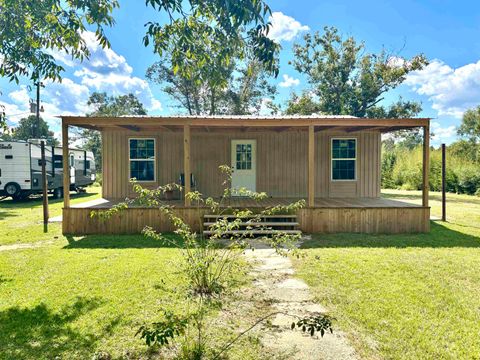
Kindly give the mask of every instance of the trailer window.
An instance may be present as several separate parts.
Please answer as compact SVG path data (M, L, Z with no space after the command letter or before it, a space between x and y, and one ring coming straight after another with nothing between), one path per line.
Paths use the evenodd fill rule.
M134 178L139 181L155 181L155 139L138 138L138 139L131 138L129 141L129 154L130 174L130 178Z
M5 155L5 159L13 159L13 155Z
M58 169L62 169L63 167L63 156L61 155L54 155L54 168Z
M86 169L90 169L90 161L88 160L86 160L85 167Z
M74 167L75 163L75 159L73 154L71 154L69 160L70 158L70 166L73 167Z

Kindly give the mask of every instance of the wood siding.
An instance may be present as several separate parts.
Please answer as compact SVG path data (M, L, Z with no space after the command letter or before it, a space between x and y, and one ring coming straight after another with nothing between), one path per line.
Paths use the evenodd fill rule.
M430 228L430 209L422 207L354 208L337 208L307 208L299 210L297 214L300 230L307 233L329 233L342 232L394 234L399 233L415 233L428 232ZM63 213L63 233L74 235L105 234L123 234L140 233L145 226L150 226L160 232L168 232L174 230L168 218L159 209L145 208L133 208L127 209L107 220L103 220L97 217L90 217L93 208L64 208ZM193 230L199 232L202 228L202 217L210 211L206 208L191 208L175 208L175 212L189 224ZM106 211L106 209L94 209L98 211Z
M197 181L197 190L206 196L221 196L223 178L218 169L219 165L230 164L231 139L257 139L257 191L264 191L274 197L307 198L308 148L308 133L306 129L292 131L239 132L205 132L191 131L191 170ZM351 133L320 131L315 134L315 197L380 197L380 158L381 148L380 133L370 131ZM129 173L128 139L145 137L156 138L156 181L142 184L146 187L155 187L166 183L177 182L183 170L183 133L170 131L139 132L124 130L104 130L102 134L103 144L103 197L110 199L121 199L132 195L128 179ZM357 138L357 179L353 181L331 181L331 137Z

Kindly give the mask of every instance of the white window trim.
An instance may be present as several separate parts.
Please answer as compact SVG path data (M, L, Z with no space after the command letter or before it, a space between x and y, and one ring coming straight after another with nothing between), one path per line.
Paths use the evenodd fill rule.
M333 182L350 182L357 181L357 177L358 171L357 172L358 142L358 138L356 137L332 137L330 140L330 172L331 178L329 179ZM333 179L333 161L336 160L354 160L355 162L355 178L353 179ZM333 156L333 141L336 140L355 140L355 158L338 158L334 159Z
M157 172L156 155L157 151L156 144L156 140L155 138L145 137L129 137L128 140L128 179L131 180L130 173L131 175L131 162L134 161L153 161L154 165L154 179L152 180L137 180L139 179L135 180L140 183L149 183L156 182L157 180ZM153 140L154 142L154 155L153 159L131 159L130 156L130 144L131 140Z

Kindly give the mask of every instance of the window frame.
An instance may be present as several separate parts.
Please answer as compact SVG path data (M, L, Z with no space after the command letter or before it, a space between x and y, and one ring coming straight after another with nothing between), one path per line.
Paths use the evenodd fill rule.
M358 138L356 137L332 137L330 140L330 176L331 174L330 180L333 182L348 182L357 181L358 175L357 171L358 147ZM355 175L353 179L334 179L333 176L333 161L336 160L341 160L339 161L346 160L353 160L355 165L354 166L354 175ZM355 158L333 158L333 144L334 140L354 140L355 142Z
M128 140L128 178L129 182L132 178L131 177L131 162L134 161L153 161L154 167L154 179L152 180L140 180L136 179L137 182L142 183L149 183L156 182L157 180L157 149L156 138L150 137L129 137ZM154 155L153 159L131 159L130 154L131 156L131 140L153 140L154 144Z

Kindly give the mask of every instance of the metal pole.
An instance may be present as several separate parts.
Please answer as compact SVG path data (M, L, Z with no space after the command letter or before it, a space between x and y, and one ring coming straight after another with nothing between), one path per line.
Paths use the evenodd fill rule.
M44 232L48 232L48 220L49 216L48 205L48 186L46 170L45 144L45 141L41 140L41 160L42 182L43 204L43 214Z
M40 84L41 84L39 79L36 84L37 88L36 96L36 125L34 135L35 138L39 138L40 136Z
M446 221L446 148L445 144L442 144L441 149L442 147L442 221Z

